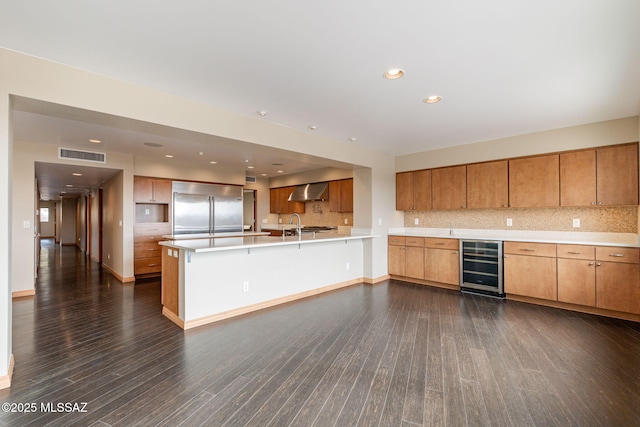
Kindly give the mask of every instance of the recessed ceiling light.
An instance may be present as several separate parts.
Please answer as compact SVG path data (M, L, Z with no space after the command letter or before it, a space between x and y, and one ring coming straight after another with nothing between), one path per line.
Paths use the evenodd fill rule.
M163 146L162 144L150 142L145 142L144 145L147 146L155 148L159 148Z
M248 169L254 169L254 166L248 166Z
M205 155L204 154L204 152L200 151L197 153L201 156Z
M357 140L357 138L355 137L351 137L347 139L351 142L353 142Z
M66 187L70 188L74 186L70 184L68 184L67 183Z
M281 170L276 171L279 173L283 173L285 171Z
M262 117L266 116L267 114L267 112L265 111L258 111L257 114Z
M72 173L73 176L77 176L78 177L82 176L82 173Z
M174 156L169 154L165 154L165 157L168 158L173 158Z
M64 194L66 194L66 191L61 191L61 195Z
M317 130L317 126L313 125L311 125L307 127L311 130Z
M95 139L89 139L89 143L90 142L98 144L102 142L101 140Z
M406 73L401 69L397 68L393 68L386 71L383 75L386 79L391 79L391 80L400 78Z
M424 98L424 102L430 104L439 102L442 98L441 97L436 95L431 95L433 96L430 96L425 99Z
M267 174L266 173L262 173L261 176L267 176Z

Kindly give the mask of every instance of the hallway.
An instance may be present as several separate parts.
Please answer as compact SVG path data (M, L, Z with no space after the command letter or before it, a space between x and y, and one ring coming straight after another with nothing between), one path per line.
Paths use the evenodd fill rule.
M113 426L201 425L214 426L414 426L640 425L640 324L514 302L509 302L394 281L374 285L359 285L183 332L161 314L159 280L124 286L89 260L75 247L43 242L37 296L13 301L13 351L16 362L12 388L0 391L0 403L9 403L0 414L0 426L78 425Z

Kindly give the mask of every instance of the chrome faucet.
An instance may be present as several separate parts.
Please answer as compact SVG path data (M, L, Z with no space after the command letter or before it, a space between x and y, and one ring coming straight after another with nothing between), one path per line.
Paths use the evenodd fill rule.
M301 219L298 213L293 213L290 218L289 224L293 224L293 218L296 217L297 219L297 226L296 231L299 238L300 240L301 238L301 233L302 235L301 228Z

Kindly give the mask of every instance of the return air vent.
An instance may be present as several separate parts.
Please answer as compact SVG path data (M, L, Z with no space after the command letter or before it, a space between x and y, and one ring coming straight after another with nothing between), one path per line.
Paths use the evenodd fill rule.
M95 152L75 150L66 148L59 147L59 159L67 159L98 163L106 163L106 153Z
M246 183L256 183L257 181L255 176L246 176Z

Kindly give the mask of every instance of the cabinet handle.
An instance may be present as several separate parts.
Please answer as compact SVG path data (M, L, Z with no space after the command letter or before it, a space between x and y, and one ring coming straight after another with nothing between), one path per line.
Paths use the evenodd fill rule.
M508 207L508 205L507 204L503 204L503 207Z
M594 262L589 262L588 264L589 266L593 266L594 264Z
M581 254L581 252L575 251L568 251L568 254L575 254L573 255Z
M596 203L599 205L603 205L601 204L604 202L600 201Z
M535 249L525 248L521 248L520 251L532 252L536 251Z
M601 263L596 263L596 267L602 266L601 265Z
M623 254L619 254L615 253L613 254L609 254L609 256L614 257L622 257L625 255Z
M504 259L508 258L508 255L503 255L503 258L506 258Z
M152 263L147 265L150 267L153 267L159 265L156 263Z
M595 202L591 202L591 205L595 205L597 203Z

